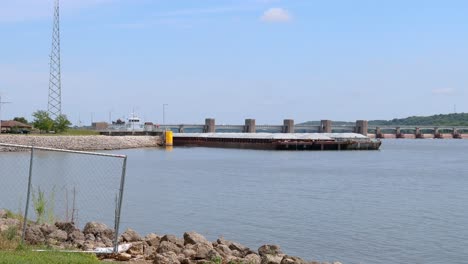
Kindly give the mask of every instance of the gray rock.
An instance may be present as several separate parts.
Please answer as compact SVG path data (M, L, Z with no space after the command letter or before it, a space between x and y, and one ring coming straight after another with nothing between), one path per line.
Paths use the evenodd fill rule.
M261 257L261 264L280 264L283 258L283 257L279 255L274 255L266 254L262 256Z
M182 254L178 254L177 257L179 262L181 262L185 259L186 259L185 255L181 253Z
M25 236L25 240L29 242L30 244L34 245L41 244L45 242L45 238L39 226L35 225L29 225L26 229Z
M149 246L158 247L160 243L161 239L157 234L151 233L150 233L144 239Z
M155 264L180 264L180 262L176 253L172 252L165 252L167 253L157 254L153 262ZM169 241L165 241L163 242L167 242Z
M130 254L126 253L120 253L116 256L116 260L123 261L128 261L133 257Z
M232 250L236 250L242 253L250 251L251 250L247 247L241 244L235 242L231 242L231 245L230 243L229 248Z
M0 232L3 232L7 230L12 227L17 227L19 231L20 229L20 222L18 219L8 218L0 218Z
M198 233L194 232L188 232L184 233L184 243L185 245L190 244L200 244L198 243L207 244L211 244L204 236Z
M244 257L244 259L243 263L254 264L260 264L261 262L261 257L259 255L255 254L248 254L248 255Z
M84 234L86 242L87 241L95 241L96 239L94 235L92 234Z
M191 260L188 258L186 258L182 260L181 263L182 264L193 264Z
M151 258L151 260L155 258L157 248L152 246L144 246L144 254L143 254L145 258L145 259L150 260Z
M225 245L229 246L231 242L227 240L226 240L222 237L221 237L216 240L217 244L224 245Z
M262 245L258 250L259 255L261 256L269 254L270 255L276 255L283 254L280 248L280 246L276 245Z
M192 249L188 248L184 248L182 252L186 258L192 258L192 256L196 255L196 251Z
M84 241L85 239L85 235L81 232L79 230L76 230L72 231L72 232L68 234L68 240L73 242L78 241Z
M161 254L169 252L173 252L173 253L177 254L181 253L181 248L179 247L175 244L168 241L162 241L156 251L156 252Z
M114 231L105 225L106 224L95 222L90 222L86 224L84 229L83 232L85 235L88 234L92 234L96 237L103 237L112 238L114 234Z
M167 241L173 243L182 248L184 247L184 240L176 237L175 235L165 235L161 238L160 242Z
M132 245L127 252L132 255L143 255L144 253L144 242L140 241L138 242L132 242Z
M84 246L85 241L83 240L75 240L71 243L73 243L72 245L77 248L82 249Z
M66 232L62 230L58 229L48 235L49 240L50 239L54 239L58 241L63 242L67 240L68 236Z
M40 229L44 235L45 236L47 236L57 230L59 229L54 225L48 224L46 223L39 226Z
M193 248L193 249L196 253L194 257L195 260L207 259L208 261L208 255L211 250L213 250L213 246L211 244L207 244L201 243L199 244L195 244Z
M229 256L232 255L232 250L226 245L222 244L218 244L215 248L216 251L223 257Z
M113 240L109 238L105 237L103 237L102 236L101 241L105 246L106 247L110 247L114 245Z
M85 251L90 250L92 250L96 247L94 241L88 240L86 240L83 244L82 249Z
M222 259L221 255L215 250L213 249L211 249L208 253L206 257L206 260L211 261L213 261L218 259Z
M228 258L227 256L223 262L226 261L224 262L229 263L242 264L243 259L238 257L232 256L228 256Z
M0 218L6 218L7 216L7 211L3 209L0 209Z
M76 228L73 222L56 222L55 225L57 228L64 231L68 234L72 233L74 231L79 229L77 228Z
M243 258L245 256L242 254L243 253L237 250L232 250L231 253L231 255L239 258Z
M281 264L307 264L307 262L302 259L298 257L291 256L285 255L281 261Z
M96 247L107 247L107 245L102 242L95 242L94 245Z
M135 231L132 229L127 229L122 235L123 241L126 242L131 242L142 241L142 239L140 235Z

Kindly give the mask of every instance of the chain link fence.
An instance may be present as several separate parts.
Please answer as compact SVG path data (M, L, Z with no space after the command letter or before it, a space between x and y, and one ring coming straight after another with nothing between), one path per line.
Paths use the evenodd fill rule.
M4 208L22 215L24 219L41 223L53 223L57 221L74 222L76 226L83 228L86 223L92 221L104 223L114 229L113 245L116 252L117 246L126 169L127 156L89 152L75 151L0 143L0 148L5 152L0 152L0 208ZM23 223L23 240L27 220ZM15 151L11 154L4 151Z

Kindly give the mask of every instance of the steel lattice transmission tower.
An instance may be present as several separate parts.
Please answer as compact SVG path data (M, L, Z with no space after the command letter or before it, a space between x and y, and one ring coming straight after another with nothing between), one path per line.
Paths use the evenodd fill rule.
M61 75L60 52L60 31L59 0L55 0L54 9L53 33L52 36L52 45L50 59L50 70L49 83L48 106L48 111L52 119L54 119L61 114Z

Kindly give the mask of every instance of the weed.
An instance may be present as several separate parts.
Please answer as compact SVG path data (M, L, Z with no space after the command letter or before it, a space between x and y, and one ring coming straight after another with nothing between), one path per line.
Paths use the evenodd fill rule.
M46 205L47 201L46 200L44 191L41 191L40 187L38 187L37 195L36 197L36 193L33 189L32 192L33 205L36 213L37 219L37 223L40 224L44 222L44 216L46 208Z
M211 259L211 263L216 264L222 264L223 260L220 256L215 256L217 257L214 257Z
M52 223L53 223L55 218L54 215L54 208L55 192L55 188L53 188L50 196L48 200L47 199L45 193L45 191L42 191L38 186L37 193L36 195L36 191L32 190L31 195L32 193L33 206L36 213L36 217L37 217L36 223L40 224L44 223L46 219L45 218L47 215L47 222Z
M5 231L4 232L4 236L7 240L11 241L17 237L18 228L15 226L9 226L7 230Z
M9 226L7 230L3 231L0 235L0 250L12 250L16 248L18 246L19 242L19 236L17 235L18 229L18 227L14 226Z
M6 217L9 218L14 219L23 220L23 216L19 213L13 213L12 211L8 210L6 210Z
M244 262L240 260L236 261L235 261L232 260L227 263L229 264L246 264Z

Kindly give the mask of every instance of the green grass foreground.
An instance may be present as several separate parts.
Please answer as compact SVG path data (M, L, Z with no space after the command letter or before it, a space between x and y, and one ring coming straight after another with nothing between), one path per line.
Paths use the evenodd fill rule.
M17 264L61 264L66 263L89 264L97 264L101 263L94 254L72 253L58 252L54 251L46 252L38 252L27 250L18 250L14 251L0 251L0 264L8 264L12 263Z

